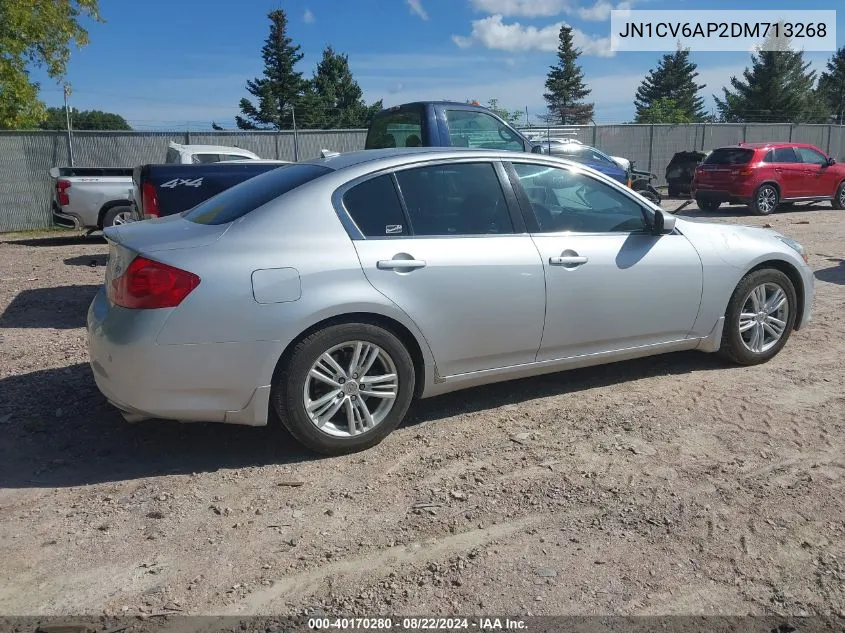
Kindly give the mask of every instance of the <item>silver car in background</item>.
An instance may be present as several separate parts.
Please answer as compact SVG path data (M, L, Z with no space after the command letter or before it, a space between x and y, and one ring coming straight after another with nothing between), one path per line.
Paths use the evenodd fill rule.
M550 156L483 150L421 148L361 151L283 166L240 184L179 215L107 229L110 252L104 287L97 294L88 313L90 360L98 388L129 419L161 418L264 426L273 409L295 438L318 453L341 454L374 446L401 423L412 401L476 385L680 350L720 352L733 362L749 365L769 360L810 317L814 282L802 246L771 230L684 220L668 214L618 183L582 165Z

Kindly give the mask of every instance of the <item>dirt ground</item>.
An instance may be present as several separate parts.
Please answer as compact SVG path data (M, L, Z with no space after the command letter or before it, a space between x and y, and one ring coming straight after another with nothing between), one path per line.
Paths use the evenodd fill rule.
M729 367L710 354L684 353L479 388L415 404L408 422L374 450L331 460L306 454L280 429L163 422L126 424L98 393L88 367L84 327L86 309L103 277L106 248L102 239L59 233L0 237L0 614L278 614L372 615L377 614L844 614L845 598L845 214L821 205L759 218L736 206L712 215L715 220L772 226L807 245L817 278L813 321L770 364L749 368ZM700 216L694 205L681 215Z

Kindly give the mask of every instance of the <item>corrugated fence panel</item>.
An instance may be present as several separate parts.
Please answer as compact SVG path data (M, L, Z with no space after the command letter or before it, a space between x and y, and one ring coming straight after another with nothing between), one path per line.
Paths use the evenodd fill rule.
M564 136L595 146L612 155L625 157L635 161L637 169L649 170L657 175L659 184L665 183L665 167L677 151L707 150L744 141L792 141L812 144L845 162L845 129L839 126L771 124L729 124L645 125L626 124L596 126L568 126L564 128L527 128L524 132ZM75 132L73 138L75 164L80 166L131 167L142 164L163 162L168 142L235 146L253 151L263 158L288 160L317 158L322 148L343 153L363 149L366 135L365 130L305 130L298 132L295 142L293 131L255 131L177 132ZM69 165L66 134L59 132L5 132L0 132L0 232L50 227L53 182L48 172L51 167Z

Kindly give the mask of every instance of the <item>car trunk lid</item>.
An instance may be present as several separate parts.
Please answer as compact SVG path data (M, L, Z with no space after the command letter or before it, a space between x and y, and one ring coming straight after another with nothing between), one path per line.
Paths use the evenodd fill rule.
M216 242L229 228L231 224L214 225L210 224L200 224L186 220L179 214L158 219L134 222L108 228L104 232L106 239L112 244L139 253L150 253L171 250L204 247Z

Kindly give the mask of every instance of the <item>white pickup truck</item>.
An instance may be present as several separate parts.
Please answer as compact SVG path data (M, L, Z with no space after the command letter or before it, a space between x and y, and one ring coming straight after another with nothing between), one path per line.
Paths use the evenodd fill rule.
M50 170L50 174L55 180L52 213L54 225L93 231L124 223L133 219L132 196L133 189L132 168L101 168L55 167ZM260 160L259 156L250 151L235 147L208 145L183 145L171 142L168 147L164 162L168 164L195 164L249 160Z

